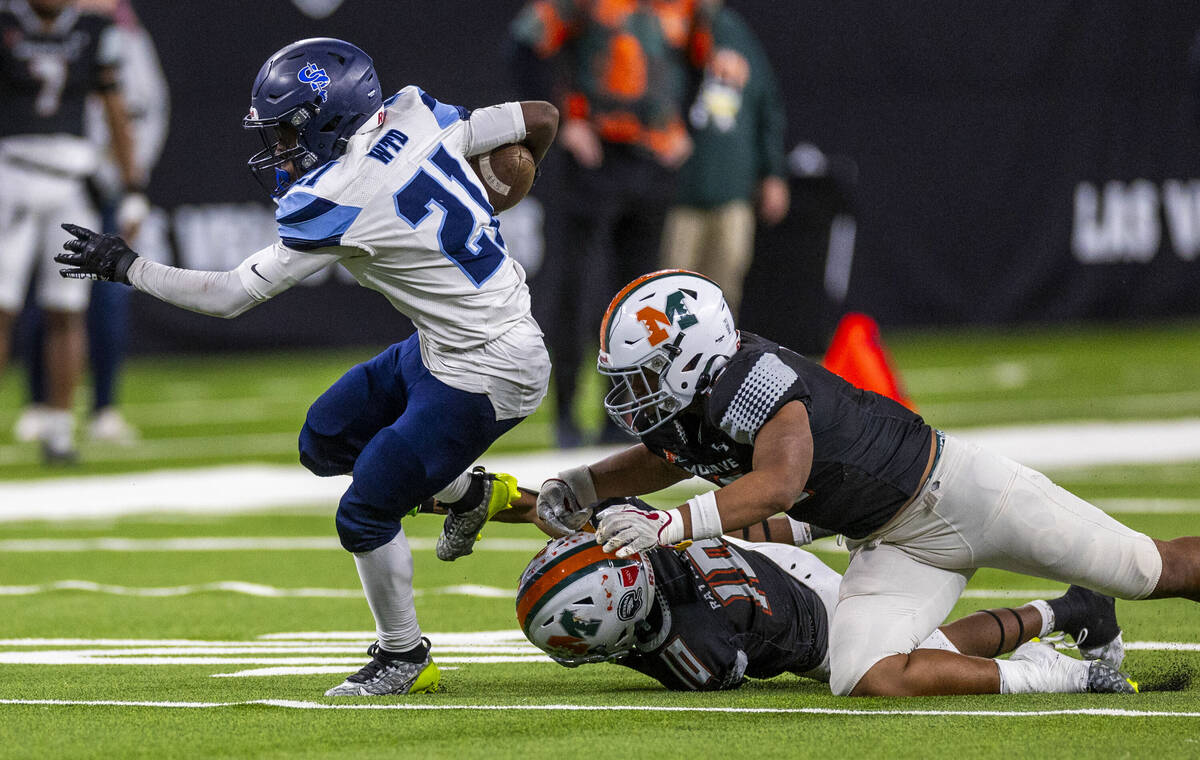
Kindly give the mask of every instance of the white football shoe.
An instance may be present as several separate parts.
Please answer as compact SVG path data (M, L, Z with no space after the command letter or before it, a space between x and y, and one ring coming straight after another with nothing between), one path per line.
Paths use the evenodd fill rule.
M40 441L47 424L46 417L48 407L41 404L29 404L21 413L15 422L13 428L13 435L15 440L22 443L30 443Z
M141 437L138 430L125 420L119 411L111 407L107 407L94 416L88 424L88 436L91 441L110 443L126 446L136 443Z

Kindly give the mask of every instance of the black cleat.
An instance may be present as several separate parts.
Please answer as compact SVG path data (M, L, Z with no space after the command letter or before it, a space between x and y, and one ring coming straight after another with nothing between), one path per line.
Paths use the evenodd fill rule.
M1115 671L1119 671L1125 656L1121 629L1116 618L1114 598L1077 585L1071 585L1065 595L1055 602L1069 604L1070 618L1059 625L1060 630L1071 636L1084 659L1103 661Z

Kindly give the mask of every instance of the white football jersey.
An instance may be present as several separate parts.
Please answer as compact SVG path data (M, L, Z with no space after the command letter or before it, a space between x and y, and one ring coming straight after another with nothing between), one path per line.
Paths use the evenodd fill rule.
M497 403L495 379L505 373L512 379L512 363L533 365L534 373L517 381L526 387L519 404L521 413L529 414L544 394L549 365L539 329L530 315L530 299L523 269L507 253L497 220L482 185L465 158L469 136L466 109L442 104L415 86L406 87L384 103L384 109L352 137L343 155L302 177L279 199L276 217L281 244L295 251L335 255L360 284L381 293L417 326L426 365L441 380L464 390L489 393ZM498 360L508 367L487 367Z

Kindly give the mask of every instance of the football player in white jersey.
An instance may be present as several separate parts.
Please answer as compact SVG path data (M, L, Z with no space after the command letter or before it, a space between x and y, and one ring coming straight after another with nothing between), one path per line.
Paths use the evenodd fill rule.
M341 264L364 286L382 294L418 327L414 335L346 373L311 406L299 440L301 463L319 476L353 473L353 482L340 501L336 522L342 545L352 553L377 627L378 642L370 647L371 662L326 695L351 696L436 691L439 675L416 619L412 590L413 561L400 519L433 497L449 511L436 553L444 560L468 554L482 524L517 495L515 479L467 469L498 437L536 409L546 392L550 366L541 331L532 317L524 271L507 253L493 209L466 158L521 141L539 162L557 133L558 111L546 102L507 103L473 111L442 104L413 85L384 100L371 59L359 48L339 40L319 38L295 42L272 55L256 77L244 126L262 133L266 147L249 161L276 199L279 241L251 255L231 272L201 272L165 266L137 256L120 238L64 224L76 237L58 257L65 277L88 277L127 283L168 303L210 315L232 318L330 264Z
M85 356L84 316L91 292L89 283L55 277L49 269L53 252L66 237L57 225L65 217L96 225L99 220L84 183L100 164L97 148L85 137L85 104L91 95L98 95L126 199L117 213L132 230L149 210L141 190L145 180L135 155L116 71L123 54L112 18L78 9L73 0L0 0L0 372L7 362L11 330L35 275L34 298L46 315L47 407L37 433L47 462L69 462L75 458L73 403Z

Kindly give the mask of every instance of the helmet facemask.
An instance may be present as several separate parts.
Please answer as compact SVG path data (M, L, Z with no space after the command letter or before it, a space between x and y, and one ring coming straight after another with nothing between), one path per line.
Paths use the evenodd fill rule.
M663 425L685 406L666 384L665 377L678 350L675 346L666 346L657 351L642 363L626 367L608 367L598 363L598 371L612 380L613 386L604 399L605 410L616 425L632 435L645 434Z
M274 197L282 196L293 182L316 166L319 159L307 146L304 139L305 129L318 112L317 105L304 104L279 119L256 119L253 113L243 119L243 128L256 130L263 141L264 149L253 155L247 163L257 182Z

